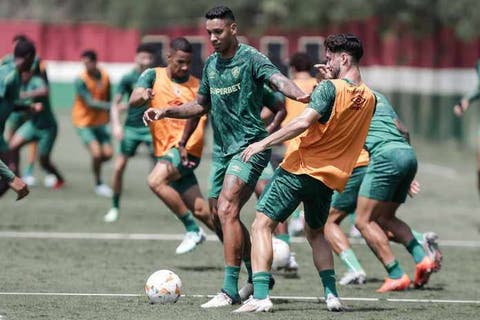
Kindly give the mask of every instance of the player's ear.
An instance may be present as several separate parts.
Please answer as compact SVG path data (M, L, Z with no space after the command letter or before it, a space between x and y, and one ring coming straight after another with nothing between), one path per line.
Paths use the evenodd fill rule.
M237 28L238 26L236 22L232 22L230 25L230 30L231 34L235 36L237 33Z

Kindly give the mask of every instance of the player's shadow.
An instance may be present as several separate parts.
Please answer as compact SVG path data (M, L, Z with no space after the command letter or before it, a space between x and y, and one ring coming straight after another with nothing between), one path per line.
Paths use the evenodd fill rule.
M219 266L179 266L178 268L182 270L188 271L201 272L218 271L222 271L225 269Z
M430 287L426 287L415 289L413 290L418 291L444 291L444 285L438 285L440 286Z
M366 279L366 283L383 283L384 281L384 279L374 278L369 278L371 277L367 278Z

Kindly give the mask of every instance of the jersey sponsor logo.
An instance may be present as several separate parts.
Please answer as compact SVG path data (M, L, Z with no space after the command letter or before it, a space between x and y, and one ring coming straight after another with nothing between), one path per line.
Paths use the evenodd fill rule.
M213 95L227 95L239 91L241 87L241 85L242 84L238 83L231 86L222 88L210 88L210 94Z

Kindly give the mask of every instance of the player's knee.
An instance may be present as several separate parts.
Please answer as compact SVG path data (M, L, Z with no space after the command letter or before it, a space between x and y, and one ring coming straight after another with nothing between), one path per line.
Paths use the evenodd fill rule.
M219 202L217 212L219 217L222 224L227 223L238 220L238 208L230 201L227 200Z

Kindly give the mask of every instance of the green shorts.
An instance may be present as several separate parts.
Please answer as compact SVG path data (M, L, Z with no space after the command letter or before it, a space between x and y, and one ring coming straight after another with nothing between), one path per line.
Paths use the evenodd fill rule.
M256 208L258 212L261 212L273 220L279 222L283 222L291 215L302 201L304 205L305 221L311 229L317 229L322 228L327 220L333 191L319 180L304 174L300 175L291 174L280 167L276 169L273 177L270 182L266 187L259 200Z
M359 195L371 199L388 202L401 203L405 202L410 186L417 172L417 162L416 155L413 149L409 148L398 148L387 150L372 157L368 166L367 170L360 188Z
M9 146L7 142L5 141L4 137L0 135L0 153L4 153L8 151L9 151Z
M152 142L152 138L149 127L138 127L124 126L124 136L119 145L119 153L127 157L131 157L135 155L136 151L140 144L144 143L148 148L150 153L153 154Z
M357 204L358 195L361 184L367 169L367 166L361 166L354 169L342 193L337 192L339 191L334 191L332 198L331 207L336 209L345 213L351 213L355 211Z
M58 128L56 124L53 124L51 127L42 129L36 127L31 121L27 121L17 130L15 134L21 136L24 140L29 141L38 141L38 152L39 156L48 156L51 152L53 148L57 135Z
M269 162L262 172L262 173L258 179L259 180L269 180L273 177L274 171L274 169L271 163Z
M248 162L243 162L241 159L239 154L225 158L213 158L209 181L209 198L218 199L222 188L225 175L233 175L239 178L249 186L255 186L264 169L266 168L269 163L271 153L271 149L253 155Z
M94 141L97 141L101 145L107 144L111 144L111 140L109 131L107 125L99 125L101 126L89 127L76 127L76 130L80 137L83 143L88 146Z
M170 183L170 186L174 188L177 192L182 193L186 191L191 187L198 184L197 178L194 173L194 169L197 168L200 162L200 158L194 156L189 154L188 157L190 161L194 163L194 167L190 168L183 166L178 148L171 148L168 153L162 156L157 158L157 161L164 161L169 162L180 172L181 178L177 180Z
M10 115L7 120L7 125L9 129L13 132L17 131L25 122L29 120L30 116L30 114L26 112L19 111L15 111L10 114Z

